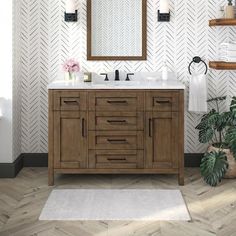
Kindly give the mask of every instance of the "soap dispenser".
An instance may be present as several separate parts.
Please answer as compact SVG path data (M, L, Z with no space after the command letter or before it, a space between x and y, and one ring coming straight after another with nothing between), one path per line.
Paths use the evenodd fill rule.
M232 3L232 0L228 0L228 4L225 8L225 18L232 19L234 19L234 7Z
M162 80L164 80L164 81L168 80L168 68L166 62L167 61L164 61L162 69Z

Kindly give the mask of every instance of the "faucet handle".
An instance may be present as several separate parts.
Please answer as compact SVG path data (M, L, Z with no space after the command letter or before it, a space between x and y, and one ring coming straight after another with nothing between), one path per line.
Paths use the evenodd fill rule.
M127 76L125 81L130 81L130 80L129 76L132 75L134 75L134 73L127 73Z
M119 81L120 80L119 71L120 70L115 70L115 81Z
M100 75L105 75L105 77L104 81L109 81L108 76L108 74L106 73L100 73Z

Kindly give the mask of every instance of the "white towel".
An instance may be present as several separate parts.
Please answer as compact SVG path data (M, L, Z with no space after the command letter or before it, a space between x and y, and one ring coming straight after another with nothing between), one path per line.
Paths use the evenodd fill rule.
M222 48L219 52L219 55L222 56L235 57L236 59L236 49L235 51L229 50L222 50Z
M189 110L190 112L201 113L206 113L207 111L207 84L206 75L204 74L194 74L190 77L189 96Z
M220 43L220 48L223 49L235 51L236 49L236 43L222 43L221 45Z
M220 56L219 60L222 61L227 62L231 62L235 63L236 61L236 57L222 56Z

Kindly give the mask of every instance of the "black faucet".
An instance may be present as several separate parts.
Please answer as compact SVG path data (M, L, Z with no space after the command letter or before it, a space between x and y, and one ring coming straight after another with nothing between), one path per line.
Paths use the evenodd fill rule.
M119 81L120 80L119 75L119 70L115 70L115 81Z

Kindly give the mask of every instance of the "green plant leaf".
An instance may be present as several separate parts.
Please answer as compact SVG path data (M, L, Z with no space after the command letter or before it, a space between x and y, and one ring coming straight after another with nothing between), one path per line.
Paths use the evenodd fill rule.
M230 107L230 111L228 112L219 113L218 110L213 109L208 113L203 116L200 122L196 127L197 130L199 130L199 142L203 143L207 143L212 142L222 144L225 146L230 146L228 145L229 141L231 143L230 145L231 149L234 154L235 158L236 158L236 147L235 141L235 137L232 137L232 132L230 137L228 133L228 137L226 141L225 138L224 134L229 132L229 128L236 127L236 96L232 98L232 99ZM214 98L208 100L208 102L216 102L216 104L218 108L218 103L219 101L223 101L226 99L226 95L222 97L218 97ZM231 136L231 141L230 139Z
M225 112L221 114L219 114L219 116L216 121L215 128L218 132L222 132L227 126L229 122L231 113L229 112Z
M230 127L226 132L225 138L227 143L228 143L228 145L230 149L234 156L234 157L236 161L236 127L234 126L232 127Z
M227 97L225 96L221 96L223 97L218 97L212 98L207 100L207 102L211 102L222 101L226 100Z
M232 99L230 107L231 112L233 110L236 110L236 99L235 95Z
M215 151L211 152L206 152L201 162L200 168L201 174L204 178L205 182L211 186L217 186L218 183L221 182L221 181L225 174L228 168L228 164L226 155L224 152L220 151L218 152Z
M207 143L211 141L213 138L214 133L214 129L216 129L217 123L220 118L220 116L218 112L215 111L217 110L212 109L209 113L206 114L202 117L201 121L197 127L196 125L196 129L200 130L199 131L199 142L203 143Z
M208 118L207 123L208 121L208 126L216 126L217 125L217 121L218 123L220 119L221 118L219 113L217 112L215 113L210 115Z
M230 112L231 114L230 119L231 125L236 125L236 97L233 97L230 105Z
M196 129L200 130L202 129L206 129L213 124L214 124L217 118L217 114L219 114L215 111L217 110L212 109L210 112L204 115L203 116L200 123L196 126Z
M203 129L199 131L199 142L202 143L206 143L210 142L213 138L214 132L212 128L210 127L206 128L208 129Z

